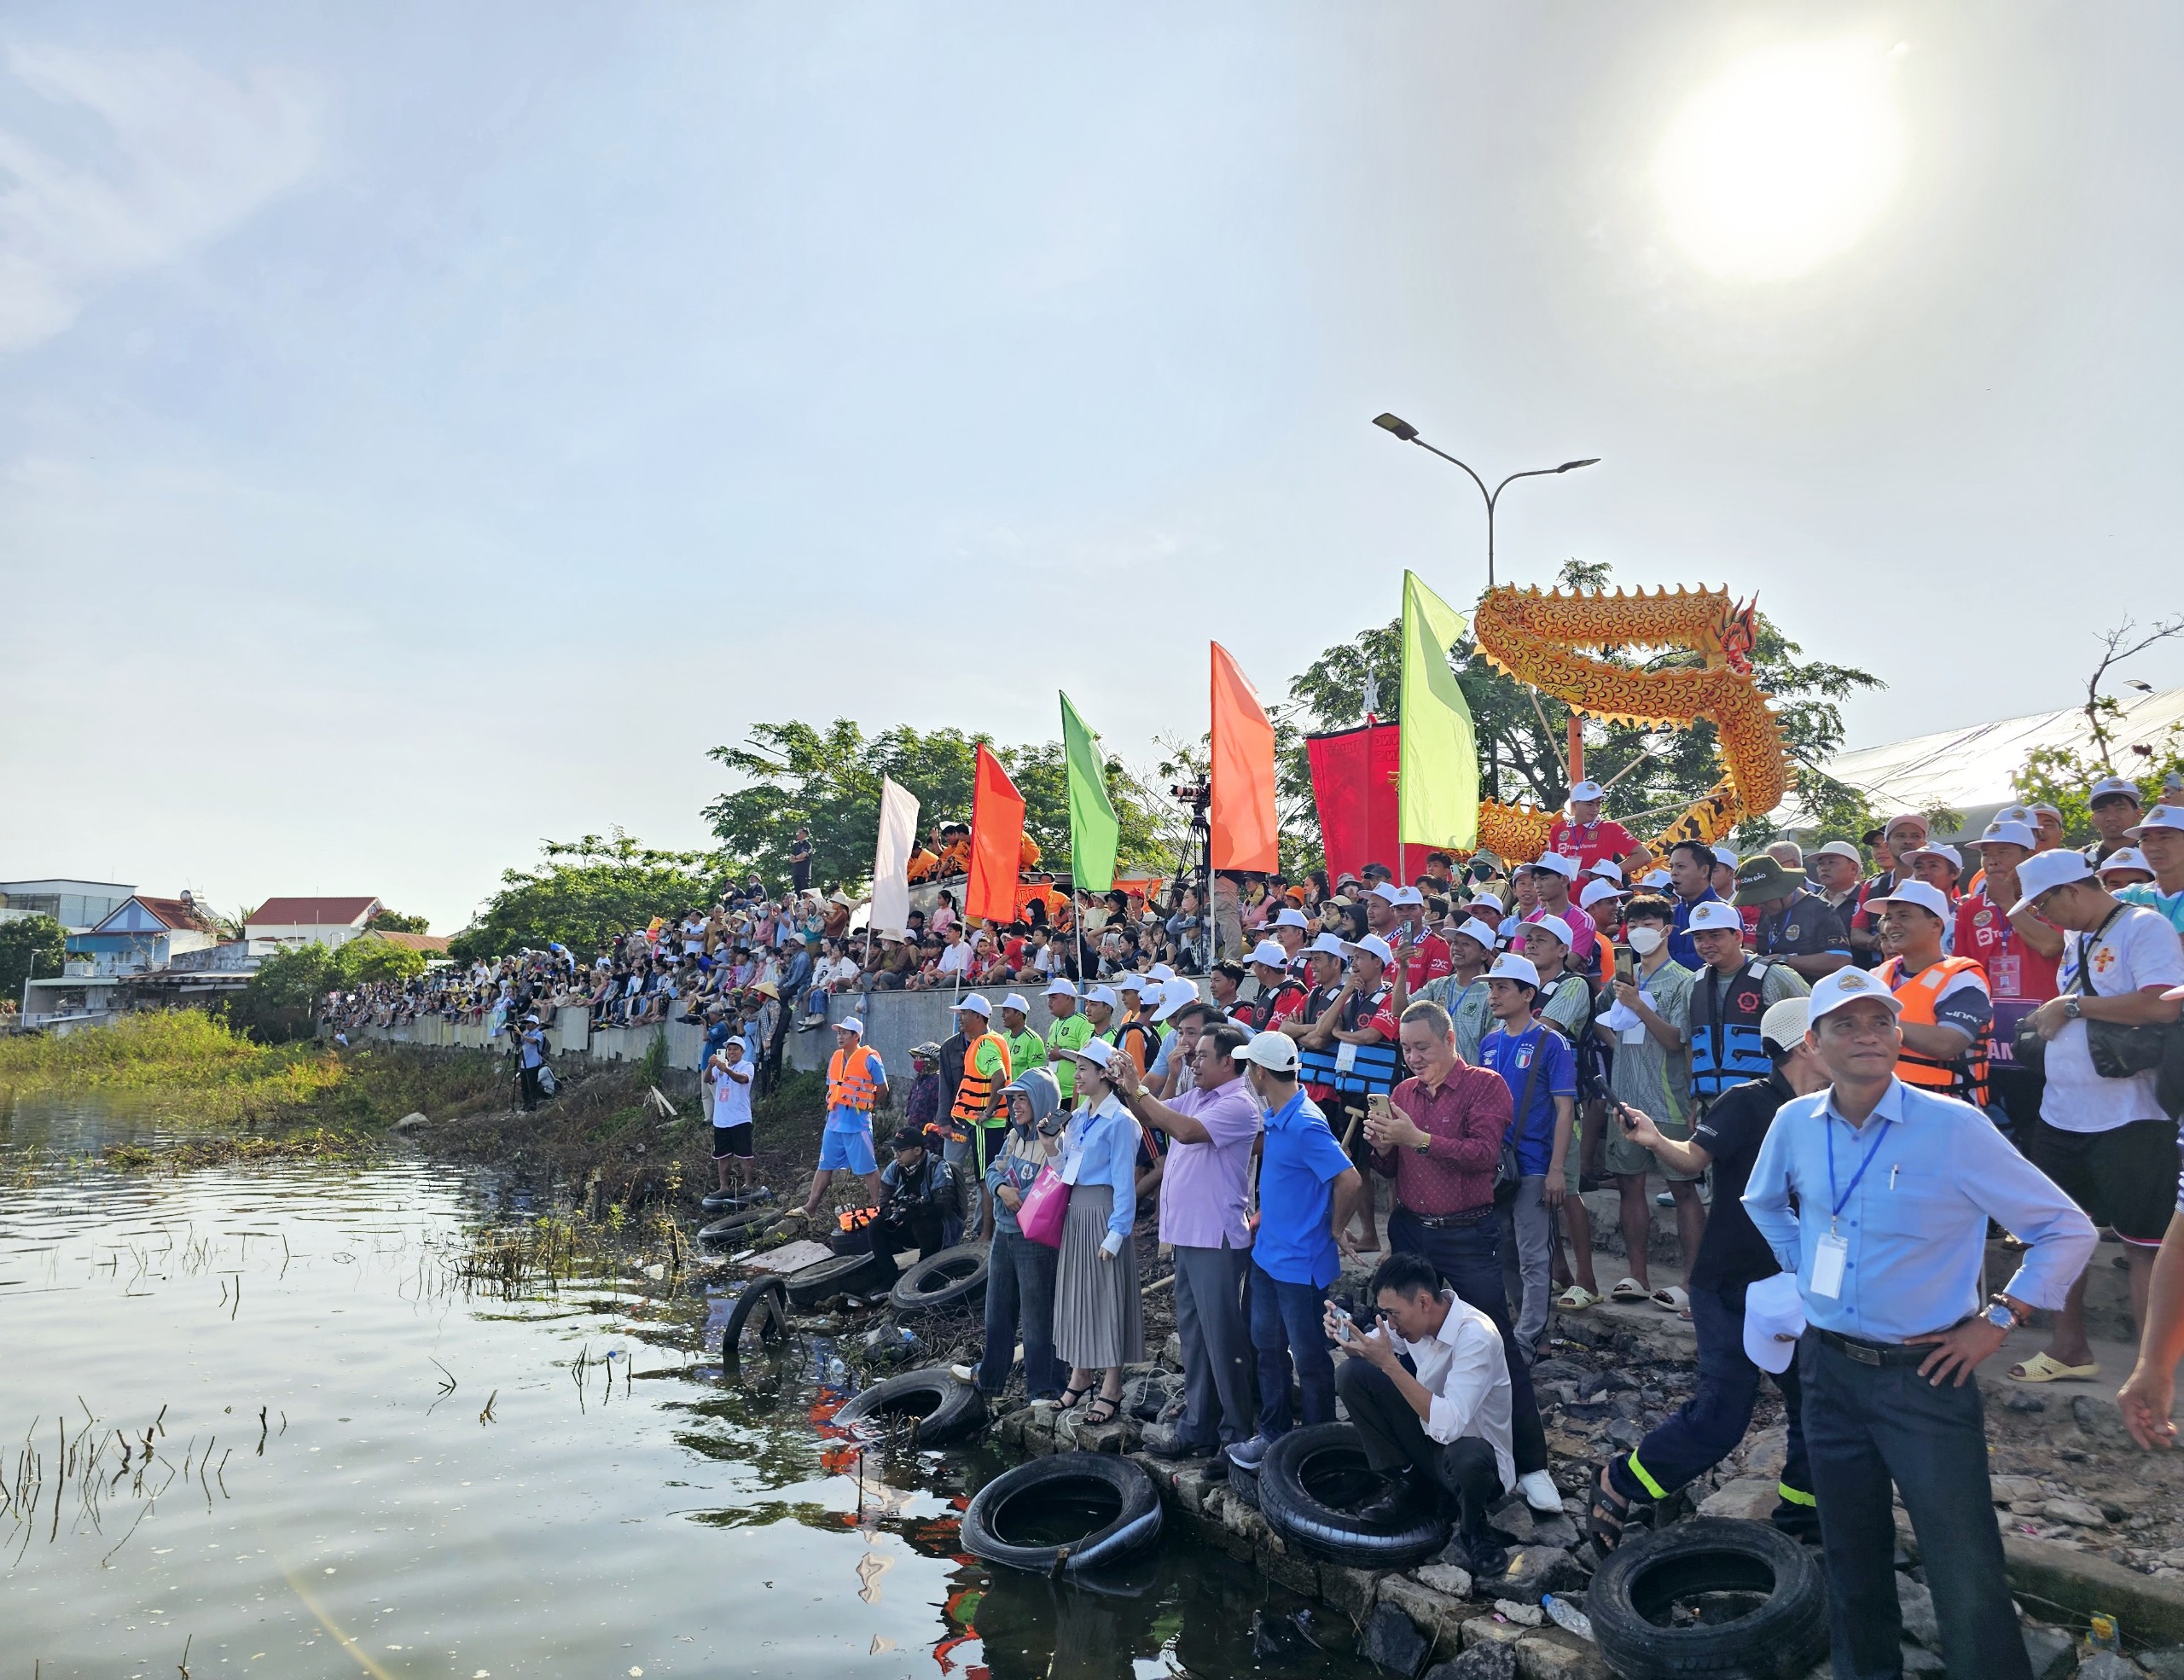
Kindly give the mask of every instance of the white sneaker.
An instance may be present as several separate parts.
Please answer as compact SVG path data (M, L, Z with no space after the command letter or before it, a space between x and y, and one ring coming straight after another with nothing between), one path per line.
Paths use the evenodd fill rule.
M956 1363L950 1366L950 1375L959 1383L968 1385L974 1383L977 1374L975 1368L967 1363Z
M1560 1492L1548 1471L1540 1468L1519 1478L1518 1488L1530 1508L1537 1513L1560 1514L1564 1512Z

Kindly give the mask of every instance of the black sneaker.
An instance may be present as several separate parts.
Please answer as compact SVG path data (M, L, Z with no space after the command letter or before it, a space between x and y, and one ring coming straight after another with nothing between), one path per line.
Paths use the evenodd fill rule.
M1442 1555L1445 1561L1455 1561L1448 1554L1460 1549L1468 1561L1466 1566L1476 1583L1488 1581L1504 1574L1508 1566L1509 1553L1495 1537L1496 1531L1490 1529L1473 1533L1460 1532Z
M1355 1514L1360 1521L1371 1526L1396 1526L1408 1518L1414 1505L1414 1487L1408 1472L1397 1472L1388 1474L1386 1487L1356 1509Z

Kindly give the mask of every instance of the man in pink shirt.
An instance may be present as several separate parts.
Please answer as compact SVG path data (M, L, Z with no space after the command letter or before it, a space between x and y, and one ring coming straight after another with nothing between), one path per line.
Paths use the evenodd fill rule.
M1571 889L1577 869L1575 859L1548 852L1533 863L1533 878L1539 901L1538 908L1523 917L1527 922L1538 922L1551 915L1562 920L1571 930L1569 967L1587 975L1597 972L1595 956L1598 937L1591 916L1571 903Z

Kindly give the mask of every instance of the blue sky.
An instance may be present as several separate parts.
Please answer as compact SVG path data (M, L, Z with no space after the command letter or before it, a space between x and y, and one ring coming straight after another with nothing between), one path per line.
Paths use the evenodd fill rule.
M1367 423L1391 408L1489 474L1599 455L1600 467L1511 489L1499 523L1504 578L1545 580L1567 555L1609 560L1623 579L1754 589L1812 654L1869 666L1892 686L1850 708L1855 743L2071 702L2102 625L2176 607L2179 114L2170 81L2184 16L2165 7L1217 6L1038 13L1008 6L15 6L0 21L0 875L86 874L241 904L276 892L373 892L450 931L537 841L620 824L656 843L696 844L717 778L704 749L790 715L1053 735L1058 683L1121 752L1205 726L1205 638L1217 634L1272 699L1319 648L1393 614L1405 566L1461 603L1480 584L1484 521L1467 480ZM1887 61L1901 166L1845 247L1790 278L1726 276L1680 245L1657 162L1679 112L1752 55L1849 43ZM2184 683L2184 648L2134 668L2158 686Z

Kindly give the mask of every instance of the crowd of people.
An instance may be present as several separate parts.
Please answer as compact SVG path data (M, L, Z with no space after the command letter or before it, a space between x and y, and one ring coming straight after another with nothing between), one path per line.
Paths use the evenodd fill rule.
M1697 1334L1697 1384L1684 1406L1589 1477L1586 1532L1612 1551L1639 1506L1666 1499L1737 1446L1769 1374L1790 1414L1775 1524L1822 1547L1837 1673L1890 1672L1899 1654L1891 1499L1899 1495L1918 1526L1951 1673L2024 1675L1989 1491L1976 1367L2041 1311L2048 1340L2007 1373L2026 1385L2097 1377L2082 1304L2099 1226L2121 1240L2145 1347L2121 1399L2140 1441L2166 1443L2172 1370L2184 1347L2184 1253L2172 1048L2184 999L2184 797L2143 806L2137 786L2116 777L2089 790L2097 840L2072 851L2052 807L2008 807L1965 846L1938 845L1917 814L1809 853L1787 842L1747 857L1687 840L1655 858L1600 811L1600 789L1581 782L1543 857L1505 873L1440 857L1408 885L1379 863L1335 881L1238 893L1240 961L1221 956L1217 896L1208 988L1142 947L1123 966L1018 964L1003 982L1042 983L1054 1025L1031 1032L1025 993L960 992L950 1038L916 1049L887 1171L878 1172L872 1121L892 1095L854 1016L835 1026L825 1150L807 1211L829 1212L834 1174L861 1177L881 1250L990 1243L984 1358L957 1376L998 1394L1021 1355L1030 1398L1110 1420L1144 1340L1134 1227L1148 1216L1170 1255L1187 1394L1180 1415L1147 1428L1149 1450L1252 1468L1290 1428L1332 1419L1339 1395L1385 1482L1361 1520L1441 1500L1478 1574L1502 1567L1490 1508L1513 1491L1543 1513L1562 1509L1530 1375L1555 1311L1582 1313L1601 1301L1582 1187L1615 1188L1628 1270L1604 1295L1687 1318ZM1675 1213L1683 1282L1657 1285L1646 1264L1654 1177ZM2020 1253L2015 1276L1989 1295L1984 1282L1990 1228ZM1377 1263L1362 1300L1335 1294L1344 1256Z

